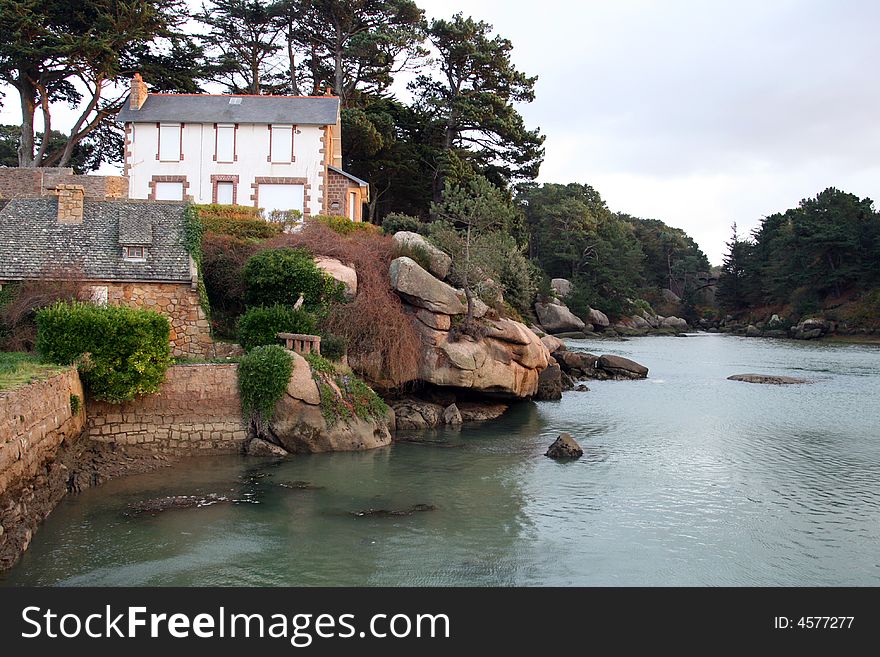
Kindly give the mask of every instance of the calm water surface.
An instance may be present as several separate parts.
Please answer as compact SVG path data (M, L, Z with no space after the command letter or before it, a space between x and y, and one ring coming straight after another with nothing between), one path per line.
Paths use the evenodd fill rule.
M191 460L160 473L126 478L66 499L43 525L19 564L0 580L9 585L880 585L880 347L749 339L702 334L687 338L655 337L619 342L570 342L570 347L631 357L650 368L649 380L633 382L590 382L591 393L567 393L561 402L524 403L487 427L428 433L429 446L402 444L369 452L295 457L283 463L233 457ZM240 502L138 517L126 513L128 505L154 496L223 493ZM586 450L584 459L559 464L541 455L560 431L572 432ZM765 386L726 381L728 375L750 371L815 378L811 386ZM355 517L350 513L365 509L406 509L415 504L433 505L437 509L402 517ZM278 484L306 480L320 489L295 491Z

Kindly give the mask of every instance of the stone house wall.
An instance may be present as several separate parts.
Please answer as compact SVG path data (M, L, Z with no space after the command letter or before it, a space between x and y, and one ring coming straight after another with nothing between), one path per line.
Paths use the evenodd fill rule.
M363 195L360 186L344 176L334 171L327 169L325 214L333 216L345 216L354 221L362 221L362 214ZM350 217L350 212L348 195L351 191L357 194L354 216Z
M60 185L78 185L84 188L85 198L128 198L129 180L123 176L82 175L74 173L72 168L60 168L50 167L27 168L7 167L0 169L0 198L12 198L18 196L42 196L48 194L48 190Z
M247 425L243 422L237 384L237 364L194 364L172 366L167 372L165 381L157 394L144 396L121 404L93 401L88 402L88 432L91 440L137 446L158 452L176 455L217 454L240 454L248 436Z
M66 493L68 476L67 468L56 459L62 444L71 443L82 434L85 424L85 403L81 403L77 413L72 413L71 394L84 401L83 389L76 368L70 368L62 373L43 381L7 392L0 392L0 571L10 566L27 547L36 528Z
M149 309L166 315L171 323L170 342L174 356L214 356L209 322L200 304L198 293L190 284L160 283L118 283L109 282L93 284L95 288L107 287L107 303Z

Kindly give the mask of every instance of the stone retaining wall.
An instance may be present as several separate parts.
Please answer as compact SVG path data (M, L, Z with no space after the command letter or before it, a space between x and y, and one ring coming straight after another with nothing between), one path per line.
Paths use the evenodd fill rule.
M63 444L72 443L82 434L85 423L85 412L82 402L75 415L72 411L71 395L75 395L83 402L83 391L79 376L73 367L49 379L7 392L0 392L0 571L10 566L27 547L36 528L66 493L68 480L67 467L56 459Z
M242 421L237 383L237 364L195 364L171 366L158 393L120 404L90 401L88 405L88 430L90 438L97 441L139 446L159 452L177 455L216 454L236 454L241 452L248 436L246 424Z

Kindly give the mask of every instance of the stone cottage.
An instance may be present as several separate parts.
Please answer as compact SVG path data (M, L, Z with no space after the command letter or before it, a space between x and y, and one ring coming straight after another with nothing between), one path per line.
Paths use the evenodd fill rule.
M171 323L170 341L174 355L210 355L212 348L209 323L199 303L198 276L194 262L185 245L186 203L87 197L82 185L61 184L47 190L48 196L11 198L0 209L0 286L21 280L70 278L81 280L87 293L95 303L117 304L153 309L167 316Z

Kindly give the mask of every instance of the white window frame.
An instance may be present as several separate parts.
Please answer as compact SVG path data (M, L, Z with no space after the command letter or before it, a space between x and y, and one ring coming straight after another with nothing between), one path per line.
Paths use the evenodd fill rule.
M186 199L186 188L184 182L176 181L158 181L154 183L154 194L155 200L165 200L178 201ZM162 198L160 195L160 189L167 188L164 186L169 186L171 185L180 186L180 198Z
M224 181L216 181L216 203L220 205L234 205L235 197L235 183L232 181ZM228 185L229 192L228 202L221 200L221 189L226 189Z
M305 185L301 183L259 183L258 190L259 207L261 208L264 219L271 220L273 211L278 210L283 212L293 210L297 210L301 213L301 217L304 218L306 205L305 196ZM302 208L293 207L273 208L267 207L265 202L267 187L276 190L281 187L286 187L297 188L301 192Z
M291 125L273 124L269 126L270 138L268 161L273 164L288 164L295 161L294 154L294 136L295 126Z
M127 245L123 247L123 259L129 261L146 261L146 250L144 246Z
M234 163L237 158L236 145L237 132L235 124L216 124L215 133L215 160L219 163Z
M349 219L354 222L356 218L355 212L357 205L357 200L358 194L354 191L349 191L348 206L349 204Z
M160 123L158 127L158 138L157 159L162 162L179 162L182 158L182 135L183 125L180 123Z

